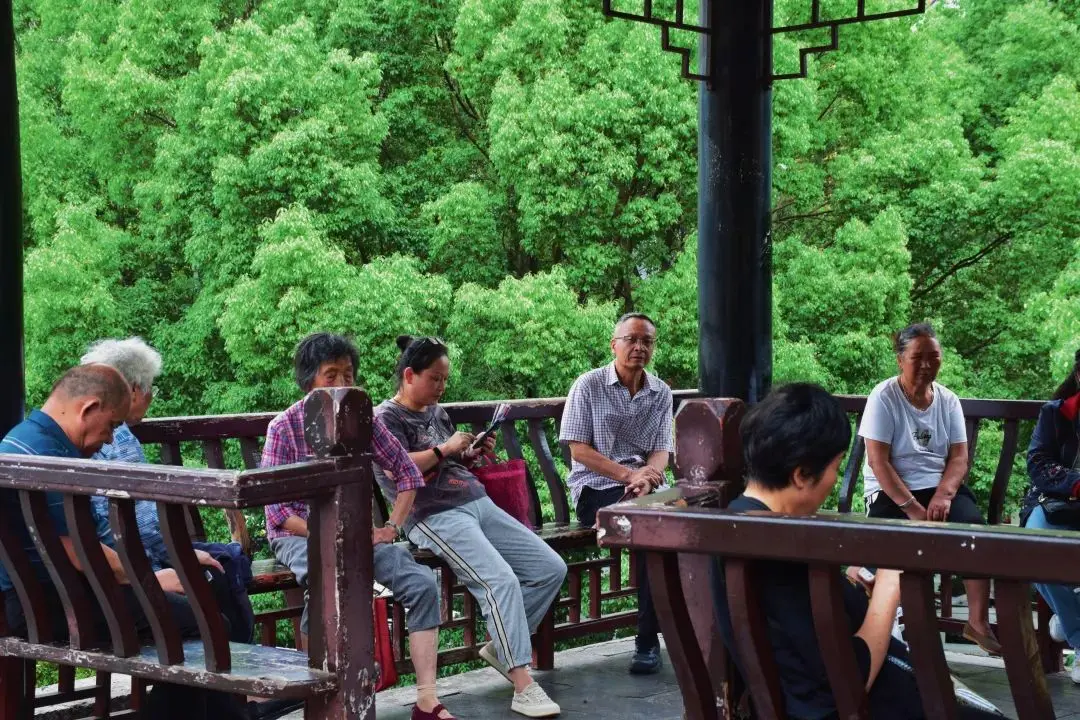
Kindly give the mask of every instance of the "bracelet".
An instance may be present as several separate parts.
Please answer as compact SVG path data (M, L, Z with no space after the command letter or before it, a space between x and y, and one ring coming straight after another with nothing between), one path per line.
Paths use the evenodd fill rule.
M404 533L402 528L395 523L389 520L384 523L384 527L389 527L395 530L396 537L400 538L404 538Z
M437 462L442 462L444 459L444 455L441 451L438 446L434 446L431 448L437 458Z
M908 500L898 506L899 509L903 509L909 506L915 502L916 498L912 494Z

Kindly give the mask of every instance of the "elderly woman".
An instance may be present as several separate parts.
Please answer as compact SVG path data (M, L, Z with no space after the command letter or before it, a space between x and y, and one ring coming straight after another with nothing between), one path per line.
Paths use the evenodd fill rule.
M936 382L942 359L941 346L931 325L923 323L909 326L896 335L894 344L899 374L878 384L869 395L859 432L865 440L864 490L868 517L924 521L986 524L972 492L964 483L968 468L968 441L964 415L957 395ZM1001 648L989 623L989 579L966 579L965 584L969 606L969 618L963 629L963 636L991 654L1000 654Z
M747 480L745 492L730 503L727 510L747 512L774 512L792 516L807 516L817 512L836 484L839 467L851 436L848 420L838 401L822 388L807 384L792 384L777 388L748 412L741 425ZM793 562L761 562L756 567L761 603L784 699L784 717L799 720L835 720L838 712L813 621L807 565ZM867 694L868 716L878 720L919 720L926 717L906 645L890 634L900 599L900 574L894 570L880 569L870 596L854 583L842 583L842 601L850 634L845 637L852 647ZM737 664L741 663L735 644L723 563L716 561L713 570L714 607L721 635ZM990 704L972 697L966 701L959 698L958 717L967 720L1002 717Z
M1080 442L1080 350L1077 350L1071 371L1055 392L1051 401L1043 406L1028 449L1027 462L1030 484L1021 513L1021 524L1027 528L1057 530L1080 530L1080 502L1074 500L1080 496L1080 468L1078 448ZM1068 643L1074 650L1080 650L1080 598L1076 593L1078 588L1063 585L1036 584L1037 589L1054 613L1049 625L1049 633L1054 640ZM1072 667L1071 679L1080 685L1080 662ZM1067 515L1072 509L1073 517Z
M565 563L541 538L494 504L469 466L482 450L473 448L476 439L472 434L457 431L445 410L439 404L451 370L447 346L436 338L402 336L397 340L401 353L395 370L399 388L394 397L375 408L376 415L401 442L426 478L403 528L409 540L445 560L479 603L493 641L481 648L480 657L506 677L514 686L511 711L529 717L550 717L560 714L560 708L532 678L528 667L532 657L531 636L558 595L566 573ZM384 471L377 468L375 473L388 500L393 501L397 490ZM490 451L494 445L493 437L483 446Z

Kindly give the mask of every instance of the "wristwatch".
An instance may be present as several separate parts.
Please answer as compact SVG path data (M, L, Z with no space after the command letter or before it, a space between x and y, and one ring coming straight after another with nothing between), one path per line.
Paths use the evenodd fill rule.
M444 455L437 445L431 448L437 459L437 462L442 462L444 458Z
M384 527L389 527L395 530L396 537L404 539L405 535L402 528L395 523L389 520L384 523Z

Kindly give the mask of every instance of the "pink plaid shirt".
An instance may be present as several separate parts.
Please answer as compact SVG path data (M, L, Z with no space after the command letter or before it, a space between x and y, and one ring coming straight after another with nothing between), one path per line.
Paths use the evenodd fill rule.
M303 399L294 404L271 421L268 427L260 467L268 467L301 462L307 459L310 454L304 435L303 424ZM425 483L421 473L397 438L387 430L384 424L377 417L373 419L372 452L376 463L393 478L398 492L420 489ZM265 506L267 537L270 540L291 535L282 526L288 517L295 516L308 520L309 508L306 502L288 502Z

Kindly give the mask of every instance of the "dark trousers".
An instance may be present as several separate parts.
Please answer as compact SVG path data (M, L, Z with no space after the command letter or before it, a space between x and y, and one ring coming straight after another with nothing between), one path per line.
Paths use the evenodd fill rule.
M157 720L232 720L246 717L242 700L224 693L165 683L155 683L148 697L142 715ZM199 629L192 609L185 596L173 593L165 593L170 610L183 638L199 638ZM68 631L63 606L51 583L43 583L45 591L45 613L52 627L54 641L63 642L68 638ZM5 614L11 634L25 638L27 633L27 625L20 600L14 590L4 592ZM134 593L129 586L122 586L124 598L140 636L148 635L150 628L149 623ZM108 649L110 635L104 617L101 613L90 585L84 579L83 589L93 605L96 636L100 645ZM227 629L231 632L231 625L226 615L225 620Z
M635 560L637 569L638 607L637 650L646 650L658 645L660 629L652 599L648 579L644 552L635 552ZM583 488L579 496L576 507L577 518L582 525L590 526L595 525L597 510L617 502L625 495L625 488L621 486L602 490L597 490L587 487Z

